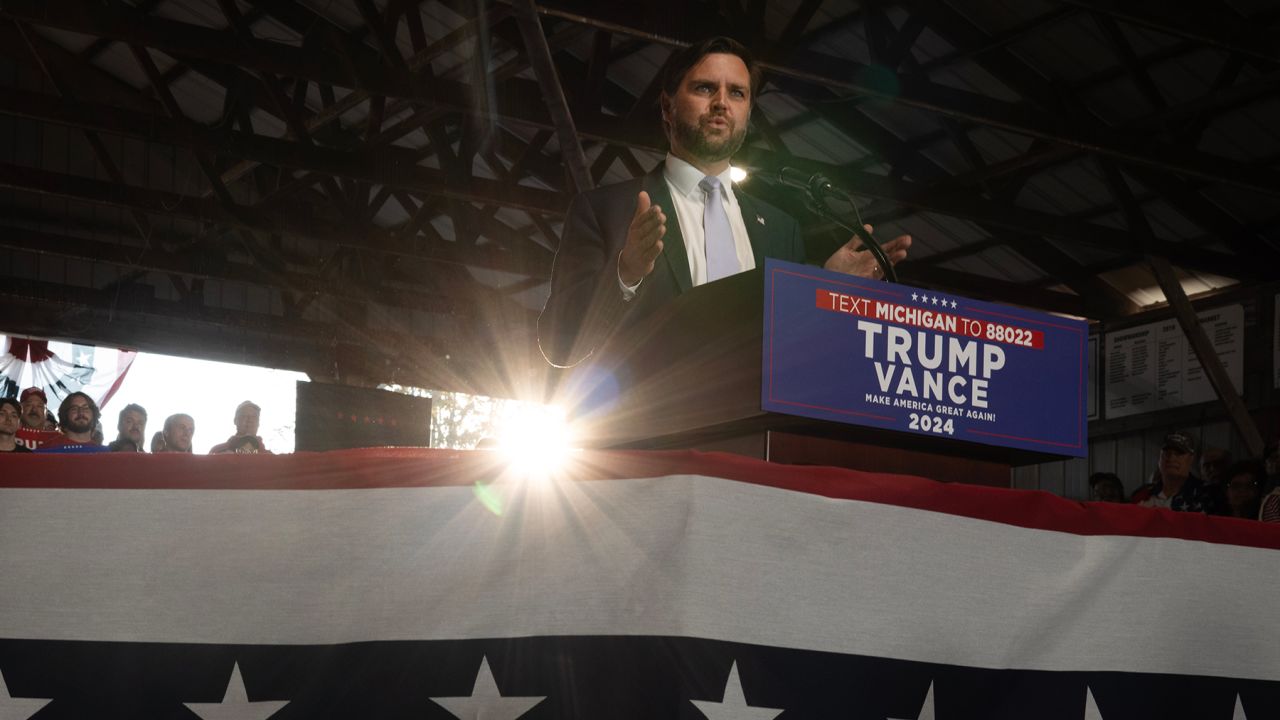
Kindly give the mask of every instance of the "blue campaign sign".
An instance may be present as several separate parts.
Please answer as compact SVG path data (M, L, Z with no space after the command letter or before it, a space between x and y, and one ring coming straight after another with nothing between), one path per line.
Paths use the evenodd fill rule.
M762 402L766 411L1080 458L1087 454L1086 385L1087 323L922 289L861 279L812 267L770 259L765 264Z

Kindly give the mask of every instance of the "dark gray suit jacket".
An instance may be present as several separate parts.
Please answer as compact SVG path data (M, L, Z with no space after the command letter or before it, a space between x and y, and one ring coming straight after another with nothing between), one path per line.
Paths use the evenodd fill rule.
M662 164L643 177L579 194L571 202L553 268L551 292L537 324L539 343L546 360L557 366L570 366L583 360L613 332L648 315L693 285L686 250L664 174ZM654 204L661 206L668 219L663 250L652 272L641 284L636 297L629 302L623 300L617 277L616 262L635 211L636 197L644 189ZM804 263L805 249L797 221L780 209L735 189L757 267L762 267L766 256Z

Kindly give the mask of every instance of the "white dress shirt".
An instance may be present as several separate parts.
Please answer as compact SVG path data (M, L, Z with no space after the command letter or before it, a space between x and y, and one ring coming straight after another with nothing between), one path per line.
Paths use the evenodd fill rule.
M703 219L707 194L699 185L705 174L684 160L668 154L664 166L664 176L674 207L663 209L669 223L674 219L678 224L687 255L693 286L707 283L706 243ZM723 189L722 197L732 233L738 262L738 272L754 269L754 256L739 204L734 192L729 169L718 176ZM624 299L629 301L634 297L641 283L628 287L619 280Z

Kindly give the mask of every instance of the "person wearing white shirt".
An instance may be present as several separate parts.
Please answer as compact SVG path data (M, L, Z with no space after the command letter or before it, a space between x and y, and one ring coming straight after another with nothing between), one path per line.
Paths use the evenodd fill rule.
M538 338L544 357L555 366L570 366L589 356L608 334L650 312L691 287L760 266L766 256L804 263L805 247L796 220L776 207L736 191L729 179L730 159L744 141L753 100L760 81L760 72L747 49L730 38L715 37L676 52L665 67L660 103L670 150L665 162L645 177L579 194L571 203L553 269L551 293L539 319ZM824 268L866 277L878 277L879 268L870 252L860 252L861 240L855 237L826 259ZM893 263L904 259L912 239L904 235L882 245Z

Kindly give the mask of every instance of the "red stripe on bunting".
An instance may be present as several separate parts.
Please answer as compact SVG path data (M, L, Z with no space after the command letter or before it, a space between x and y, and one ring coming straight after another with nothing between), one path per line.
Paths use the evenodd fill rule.
M689 451L583 451L574 454L565 476L579 480L611 480L683 475L710 476L844 500L864 501L986 520L1009 525L1075 534L1173 538L1280 550L1280 525L1113 504L1076 502L1043 492L943 483L912 476L871 473L835 468L775 464L735 455ZM58 456L33 454L0 456L0 488L255 490L314 490L462 486L511 476L503 455L495 451L463 451L408 448L379 448L282 455L99 454Z

